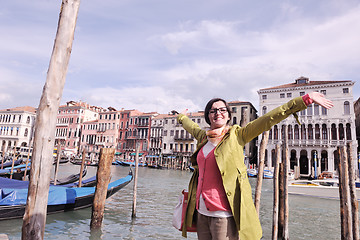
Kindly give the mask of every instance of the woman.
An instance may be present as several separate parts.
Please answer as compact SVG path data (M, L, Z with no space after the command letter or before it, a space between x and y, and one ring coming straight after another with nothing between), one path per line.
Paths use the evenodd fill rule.
M310 104L314 102L328 109L332 107L333 103L318 92L313 92L302 97L298 97L260 117L242 128L238 125L230 126L231 112L229 107L225 100L218 98L210 100L206 106L204 115L206 122L211 126L209 131L204 130L186 116L186 110L177 116L178 121L197 141L197 148L191 158L191 162L195 169L189 184L188 204L182 232L186 238L186 226L190 226L196 222L198 239L203 240L219 240L226 239L257 240L262 237L262 230L253 201L251 189L247 176L247 171L244 161L243 149L246 143L292 114L305 109Z

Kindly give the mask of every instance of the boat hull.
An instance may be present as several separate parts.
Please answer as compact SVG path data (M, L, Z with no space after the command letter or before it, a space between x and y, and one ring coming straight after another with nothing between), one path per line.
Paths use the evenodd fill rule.
M77 210L85 208L92 206L95 193L80 197L77 197L73 203L66 204L50 205L47 206L47 214L52 214L57 213ZM11 219L22 218L25 212L26 205L12 205L8 206L3 204L0 208L0 220L7 220ZM108 189L106 198L111 196L131 182L132 176L131 179L113 187Z

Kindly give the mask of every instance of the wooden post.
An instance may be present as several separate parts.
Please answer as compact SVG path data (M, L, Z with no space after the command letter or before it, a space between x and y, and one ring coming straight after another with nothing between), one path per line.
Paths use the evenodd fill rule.
M12 161L12 165L10 175L10 179L12 179L13 178L14 164L17 159L19 155L17 156L16 157L15 145L14 147L14 155Z
M55 168L54 181L54 185L57 185L57 177L59 166L59 164L61 156L61 147L60 140L57 147L57 152L56 163Z
M78 187L81 187L82 185L82 175L83 175L82 173L84 168L85 162L85 157L86 151L84 147L82 155L82 161L80 171L79 182Z
M29 161L30 156L30 152L32 143L32 136L29 141L29 147L26 161L24 173L23 177L23 181L25 181L27 174L27 169Z
M284 173L283 177L284 185L283 183L284 190L283 195L284 193L284 220L283 239L285 240L289 240L289 223L288 225L289 217L289 213L288 194L288 180L290 164L289 156L288 141L287 142L288 134L288 129L286 126L284 130L285 134L284 141L284 161Z
M139 157L139 153L140 143L138 142L136 142L136 148L135 165L135 174L134 178L133 195L133 201L132 214L132 218L135 218L136 216L136 206L137 188L138 170Z
M106 198L107 194L107 190L110 179L110 173L112 162L115 152L115 148L102 148L100 151L100 156L96 178L97 180L95 193L93 203L92 210L92 214L90 226L90 230L95 230L100 228L102 224Z
M274 189L273 196L273 217L272 236L272 240L277 240L278 238L278 228L279 208L279 166L281 158L281 150L279 142L276 146L276 159L273 176L273 185Z
M348 149L348 153L349 159L348 163L349 167L349 183L350 191L351 211L352 226L353 238L354 240L358 240L360 239L359 232L359 220L358 203L356 193L356 189L355 182L356 178L355 169L356 168L354 162L357 161L353 159L352 151L353 152L352 144L350 142Z
M284 219L285 215L284 202L285 204L284 197L284 163L282 162L280 163L279 164L279 208L278 227L278 237L283 236L284 230Z
M339 172L339 191L340 203L341 225L341 239L344 240L352 239L351 216L350 192L349 188L348 167L346 148L345 146L338 147L339 151L340 159L338 168Z
M4 154L1 154L1 159L2 157L1 164L1 169L3 169L4 158Z
M259 158L259 162L257 178L257 182L255 194L255 206L258 216L259 216L260 207L261 193L262 184L263 178L264 169L265 161L265 151L267 146L269 134L269 131L267 131L263 133L261 142L260 147L259 153L260 157Z
M71 52L74 33L80 0L63 0L61 8L57 32L45 84L38 109L36 118L34 140L34 147L32 155L31 173L29 182L27 203L23 220L22 231L22 240L43 239L44 235L46 218L50 176L53 154L56 125L56 119L59 105L65 81L67 69Z

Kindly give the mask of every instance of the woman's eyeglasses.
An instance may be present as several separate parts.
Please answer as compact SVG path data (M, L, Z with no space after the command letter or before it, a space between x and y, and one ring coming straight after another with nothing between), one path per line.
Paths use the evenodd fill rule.
M226 107L221 107L223 108L214 108L209 110L210 115L211 114L214 114L218 112L221 114L224 114L228 112Z

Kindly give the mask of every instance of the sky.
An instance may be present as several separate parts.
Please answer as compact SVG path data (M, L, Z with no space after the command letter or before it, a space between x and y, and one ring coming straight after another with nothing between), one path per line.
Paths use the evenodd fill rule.
M228 101L250 101L258 110L259 102L258 89L290 83L303 75L313 81L325 81L350 80L356 82L353 89L354 101L360 96L359 78L360 74L360 2L356 0L339 1L335 0L270 0L178 0L83 0L80 4L71 55L61 100L61 104L71 101L83 101L95 106L131 109L147 112L167 113L173 110L201 111L212 97L221 97ZM61 1L49 0L26 1L22 0L3 0L0 13L0 109L24 106L38 107L44 85L58 25Z

